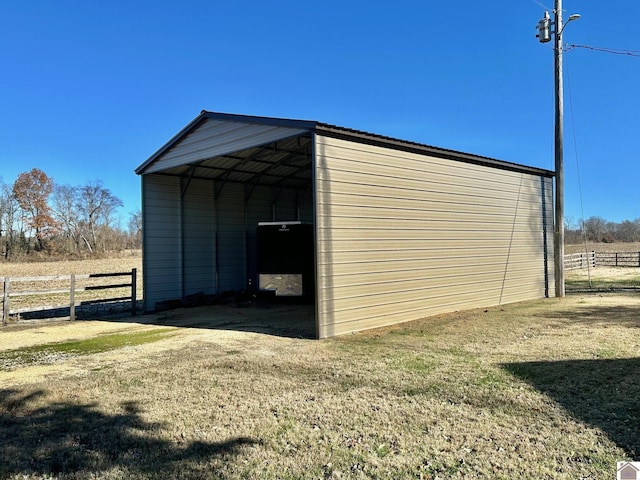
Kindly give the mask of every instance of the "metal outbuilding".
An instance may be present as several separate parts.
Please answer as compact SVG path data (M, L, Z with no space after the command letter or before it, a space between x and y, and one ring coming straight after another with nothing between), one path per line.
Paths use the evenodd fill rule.
M491 306L553 295L553 172L489 158L415 143L317 122L217 113L204 111L135 170L142 178L144 248L143 253L145 311L154 310L157 302L180 299L199 292L212 295L258 286L257 234L259 222L299 222L313 225L314 239L316 337L321 338L397 323L448 311Z

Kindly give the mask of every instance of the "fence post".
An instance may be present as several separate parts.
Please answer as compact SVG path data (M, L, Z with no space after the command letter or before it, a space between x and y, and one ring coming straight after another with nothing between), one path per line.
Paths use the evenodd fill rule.
M4 277L3 286L3 325L7 325L9 314L9 299L10 281L10 277Z
M6 278L2 277L2 285L3 289L2 293L3 303L3 311L2 320L3 326L6 325L6 318L4 314L4 309L5 299L4 295L5 287L5 279Z
M76 279L75 274L72 274L70 280L70 321L75 321L75 295Z
M137 293L136 289L137 283L137 269L133 268L131 272L131 312L132 316L136 316L136 301Z

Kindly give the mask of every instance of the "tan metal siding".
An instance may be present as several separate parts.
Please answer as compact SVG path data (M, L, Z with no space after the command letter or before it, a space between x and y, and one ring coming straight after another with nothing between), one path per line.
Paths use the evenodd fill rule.
M318 260L318 318L320 338L380 326L463 308L482 307L545 296L543 190L539 176L399 151L316 135L317 252Z
M144 310L154 310L156 302L181 297L181 252L180 215L180 189L179 178L154 175L144 175L142 179L143 207L143 232L144 246L143 250L144 294Z

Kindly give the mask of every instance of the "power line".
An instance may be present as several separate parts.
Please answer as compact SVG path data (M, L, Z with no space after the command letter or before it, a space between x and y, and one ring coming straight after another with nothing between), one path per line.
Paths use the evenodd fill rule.
M548 11L552 10L552 9L548 7L539 1L537 0L530 0L534 3Z
M566 61L567 83L571 120L576 168L580 204L581 216L581 227L585 250L588 259L586 232L582 186L581 181L579 161L577 139L572 95L570 78L571 78L569 70L569 63ZM589 286L591 289L592 285L590 267L588 260L587 263L587 270Z
M569 49L580 48L606 53L614 54L619 55L623 55L636 57L640 57L640 50L628 50L599 47L584 45L568 44L567 47Z

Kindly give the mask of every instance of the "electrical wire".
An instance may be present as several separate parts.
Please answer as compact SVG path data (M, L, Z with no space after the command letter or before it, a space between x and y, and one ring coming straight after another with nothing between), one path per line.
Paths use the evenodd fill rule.
M591 46L585 45L567 44L567 51L572 49L579 48L606 53L618 55L623 55L627 56L640 57L640 50L628 50Z
M536 0L530 0L534 3L541 7L547 11L549 11L554 10L541 3L540 1Z
M587 243L583 199L578 154L576 129L575 126L575 121L570 79L568 64L565 60L567 83L571 121L573 137L575 159L579 194L581 215L581 227L585 250L585 254L587 258L587 272L589 287L592 290L592 286L589 257Z

